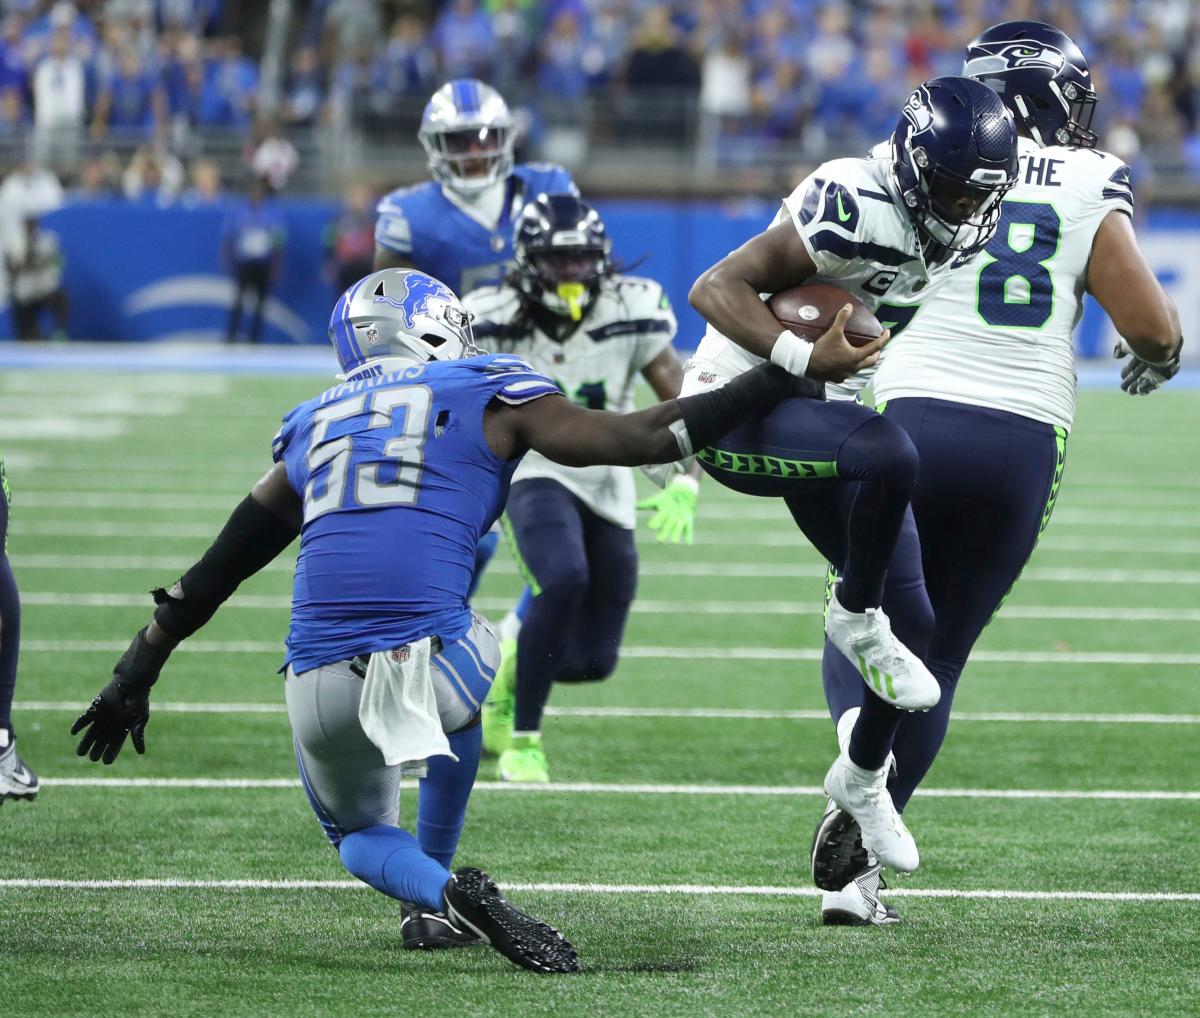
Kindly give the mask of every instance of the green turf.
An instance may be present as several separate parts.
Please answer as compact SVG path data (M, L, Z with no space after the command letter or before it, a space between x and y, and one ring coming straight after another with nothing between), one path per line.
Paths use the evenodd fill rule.
M455 1013L575 1015L1196 1013L1200 902L895 898L905 922L889 930L820 929L814 897L521 891L513 896L560 925L579 945L586 973L557 981L526 976L486 950L423 957L400 952L396 905L368 890L65 889L0 887L0 956L6 1015L346 1015ZM294 781L287 719L280 713L155 713L147 753L104 768L76 759L66 728L106 677L117 651L54 651L55 641L126 642L147 616L149 604L54 604L54 595L139 597L187 567L269 461L269 444L280 414L320 386L312 379L10 374L0 379L0 423L44 415L87 416L77 440L5 437L3 447L16 495L10 548L26 599L19 703L46 703L16 714L23 753L50 781L38 802L1 810L7 879L347 880ZM1196 620L1036 618L1039 607L1200 611L1200 521L1194 437L1200 430L1200 395L1168 391L1147 400L1084 392L1060 507L1024 580L978 645L984 652L1197 654ZM775 503L747 500L705 483L694 549L641 545L643 603L672 609L632 615L625 659L610 683L556 689L559 707L694 707L821 711L819 664L810 660L739 660L728 648L819 648L820 563ZM459 860L491 868L502 882L806 887L805 856L820 796L583 791L515 792L482 788L475 797ZM960 711L928 789L1200 791L1196 724L973 720L973 712L1200 715L1200 665L1077 663L1052 658L1024 663L972 662L956 701ZM922 847L924 866L898 886L909 891L1198 893L1200 800L1008 798L976 795L916 798L907 814ZM834 749L829 723L818 719L587 717L567 714L549 717L545 734L555 780L629 785L817 786ZM154 693L159 702L280 704L279 655L271 651L179 653ZM239 607L236 599L197 640L281 642L287 609ZM226 789L54 785L53 779L125 777L288 779L286 787ZM494 618L520 587L503 551L480 594ZM288 563L247 582L240 596L287 598ZM799 612L688 613L695 601L800 605ZM640 656L658 647L694 648L690 659ZM404 792L401 815L410 816L416 793ZM139 557L163 564L119 569Z

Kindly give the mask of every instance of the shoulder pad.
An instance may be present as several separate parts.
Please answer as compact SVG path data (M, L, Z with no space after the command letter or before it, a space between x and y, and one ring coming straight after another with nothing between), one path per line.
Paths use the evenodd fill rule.
M651 313L656 310L670 311L671 306L663 287L658 281L647 277L628 275L617 275L610 278L609 283L618 298L640 313Z

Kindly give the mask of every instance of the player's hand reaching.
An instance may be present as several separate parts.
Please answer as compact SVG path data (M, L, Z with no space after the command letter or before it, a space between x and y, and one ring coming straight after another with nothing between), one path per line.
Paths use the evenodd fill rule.
M140 755L145 752L144 731L149 718L149 693L171 651L150 646L142 629L113 669L113 677L71 727L71 735L83 733L76 750L79 756L88 755L93 762L103 759L105 765L113 763L123 746L127 736L131 738L135 749Z
M1149 362L1138 356L1122 337L1115 346L1113 354L1117 360L1129 356L1130 360L1122 367L1120 389L1132 395L1146 395L1156 390L1172 378L1179 372L1181 364L1181 353L1183 342L1181 338L1173 356L1164 362Z
M848 342L843 329L853 313L852 304L846 304L838 312L831 327L814 341L810 357L804 373L807 378L830 382L840 382L862 370L872 367L877 363L880 351L890 338L890 330L885 330L875 339L865 345L857 347Z
M699 486L695 478L689 475L677 475L666 488L638 502L636 508L652 510L654 514L649 521L650 528L655 531L659 542L675 544L684 543L691 545L693 540L694 523Z

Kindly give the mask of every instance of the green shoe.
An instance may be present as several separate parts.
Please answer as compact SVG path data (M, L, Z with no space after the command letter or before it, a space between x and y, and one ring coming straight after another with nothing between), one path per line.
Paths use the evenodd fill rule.
M547 763L540 734L534 735L513 737L512 746L501 755L498 767L500 780L517 783L545 784L550 782Z
M517 642L514 638L500 641L501 662L488 695L482 707L482 718L483 736L482 751L485 756L498 757L511 747L514 722Z

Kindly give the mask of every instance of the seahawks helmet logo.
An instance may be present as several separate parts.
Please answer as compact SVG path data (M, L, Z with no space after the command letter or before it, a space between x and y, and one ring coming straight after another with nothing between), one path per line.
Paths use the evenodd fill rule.
M1036 68L1045 68L1057 74L1066 64L1066 56L1057 48L1030 41L998 44L993 47L983 46L972 47L977 53L965 62L963 72L965 76L978 77L1019 69Z
M921 86L911 94L902 110L902 114L912 125L914 133L922 132L932 126L934 120L928 92L924 86Z

